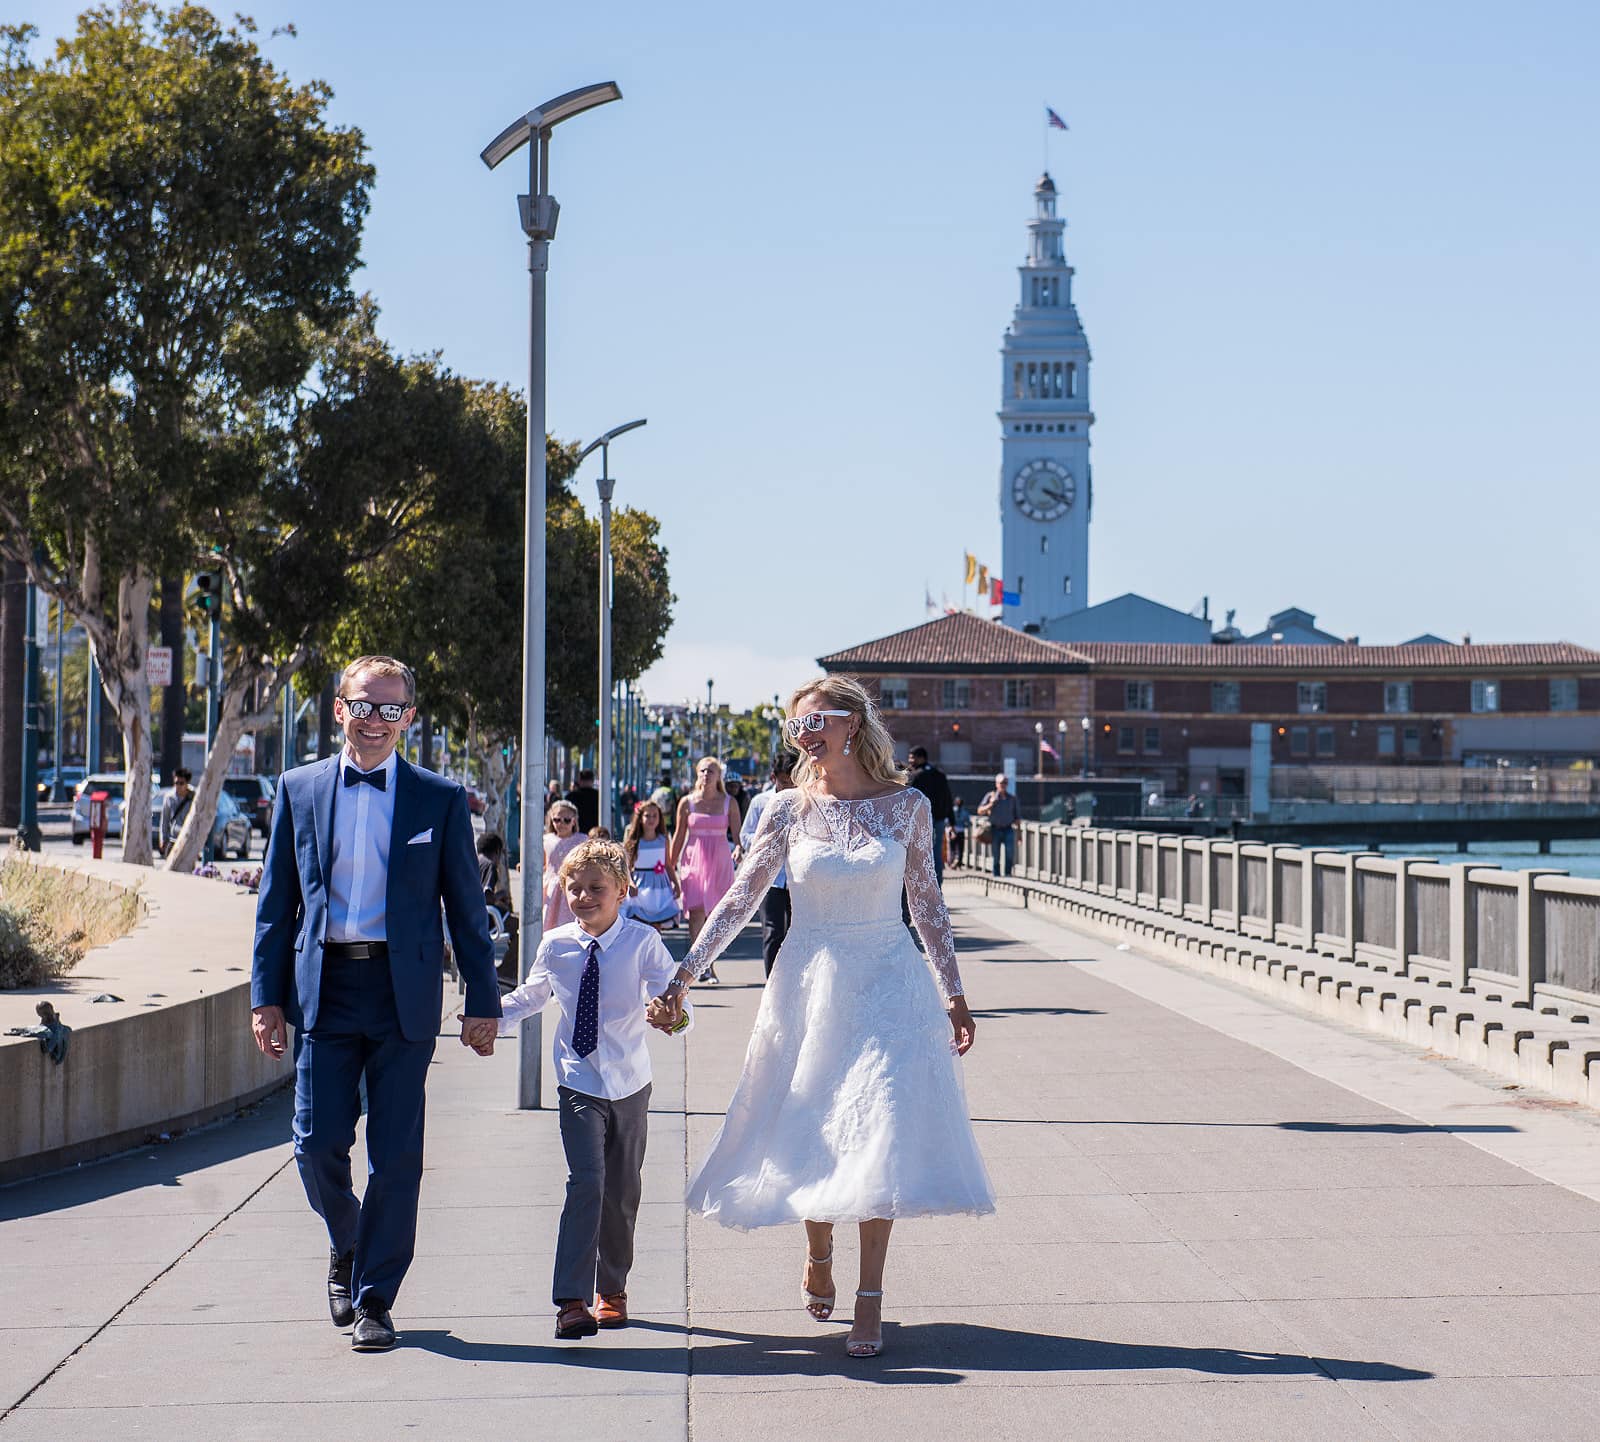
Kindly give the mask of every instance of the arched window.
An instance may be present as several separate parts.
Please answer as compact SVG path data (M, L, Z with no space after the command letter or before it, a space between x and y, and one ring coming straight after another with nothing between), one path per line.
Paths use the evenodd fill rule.
M1027 366L1027 389L1029 398L1037 399L1039 395L1038 365L1034 362L1029 362Z
M1014 364L1013 393L1015 398L1023 398L1023 366L1020 361Z
M1054 362L1052 370L1052 383L1053 397L1059 399L1063 397L1063 367L1061 362Z
M1065 393L1068 398L1077 396L1076 381L1076 370L1075 363L1068 362L1066 368L1066 386Z

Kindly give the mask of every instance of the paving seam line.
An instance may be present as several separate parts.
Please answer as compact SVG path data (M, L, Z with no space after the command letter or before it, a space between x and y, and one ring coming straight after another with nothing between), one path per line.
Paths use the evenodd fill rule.
M0 1424L26 1404L29 1398L46 1385L76 1357L87 1348L159 1282L233 1217L245 1208L290 1166L294 1159L291 1153L239 1202L220 1217L177 1256L144 1284L109 1317L15 1401L0 1414Z

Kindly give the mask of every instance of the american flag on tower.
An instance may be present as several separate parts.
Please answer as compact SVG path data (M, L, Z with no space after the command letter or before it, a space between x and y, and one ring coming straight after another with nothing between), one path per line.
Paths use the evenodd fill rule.
M1053 109L1047 106L1046 109L1048 127L1066 131L1069 127Z

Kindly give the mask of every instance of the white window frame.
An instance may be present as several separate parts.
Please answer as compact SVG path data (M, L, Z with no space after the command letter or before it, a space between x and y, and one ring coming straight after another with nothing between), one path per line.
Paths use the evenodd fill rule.
M1297 682L1297 709L1300 714L1327 714L1327 682L1305 682Z
M941 690L942 710L971 710L971 681L966 679L946 679L942 683Z
M1413 714L1413 682L1384 682L1384 714Z
M1155 712L1153 681L1141 681L1125 681L1125 710L1131 712L1144 712L1151 713Z
M1549 680L1549 708L1551 712L1567 713L1579 710L1579 680L1575 677L1556 677ZM1570 697L1570 705L1563 699L1558 699L1558 687L1561 688L1560 698Z
M1005 678L1003 694L1003 708L1009 710L1032 710L1034 702L1032 680L1027 678Z
M902 710L909 709L909 681L905 678L885 678L880 681L880 706L887 710Z
M1500 703L1501 683L1494 679L1476 679L1471 682L1471 711L1475 714L1499 713Z

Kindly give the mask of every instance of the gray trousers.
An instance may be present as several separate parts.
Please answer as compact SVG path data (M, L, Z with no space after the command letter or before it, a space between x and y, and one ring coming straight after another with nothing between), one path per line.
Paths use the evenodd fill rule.
M557 1243L551 1299L558 1305L574 1298L588 1302L597 1294L623 1293L633 1260L635 1222L640 1201L651 1085L628 1097L614 1100L595 1097L563 1087L558 1088L559 1126L569 1174Z

